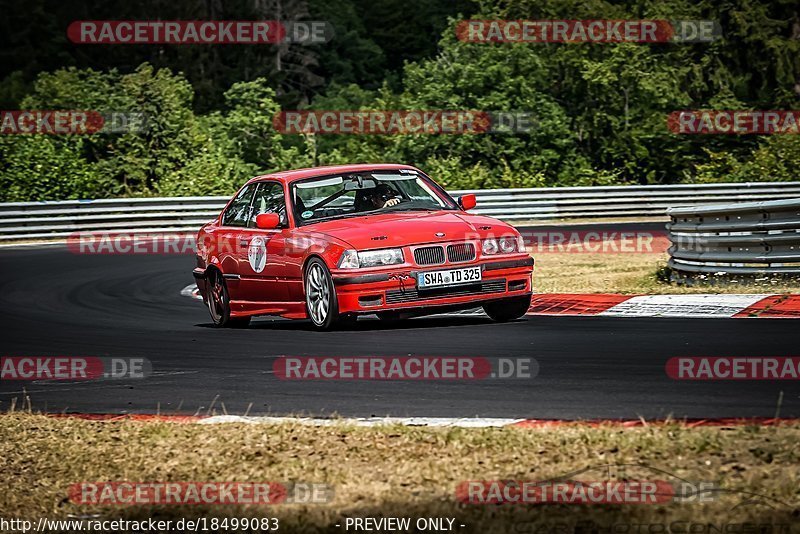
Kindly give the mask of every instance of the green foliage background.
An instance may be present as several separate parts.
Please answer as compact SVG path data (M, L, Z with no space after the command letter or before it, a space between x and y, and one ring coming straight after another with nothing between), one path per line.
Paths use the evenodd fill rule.
M677 136L666 130L666 115L680 109L800 109L800 5L790 0L614 0L488 0L477 3L418 0L416 5L390 0L373 4L360 0L313 1L295 10L298 18L332 21L337 35L330 43L281 52L263 47L82 47L64 41L63 31L72 19L104 19L102 2L30 0L25 11L17 5L3 5L7 25L0 62L0 104L6 109L58 109L142 112L149 118L146 133L0 136L0 201L147 196L229 194L252 175L276 170L326 164L390 161L418 165L448 188L476 188L774 180L797 180L800 166L800 136ZM532 112L536 128L525 134L360 136L356 135L283 136L274 131L271 119L281 109L457 109ZM464 17L516 19L709 19L719 21L724 37L708 44L472 44L455 39L456 21ZM194 1L148 2L162 19L213 18ZM249 2L231 1L217 19L271 18L267 12L254 13ZM30 19L44 19L37 43L31 43ZM104 17L111 19L144 19L139 12Z

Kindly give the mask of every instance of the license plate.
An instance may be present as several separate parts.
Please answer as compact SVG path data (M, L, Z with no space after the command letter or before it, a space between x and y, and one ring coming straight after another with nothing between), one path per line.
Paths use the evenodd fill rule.
M453 286L480 282L482 278L481 268L477 266L475 267L446 270L422 272L418 273L417 280L418 288L429 288Z

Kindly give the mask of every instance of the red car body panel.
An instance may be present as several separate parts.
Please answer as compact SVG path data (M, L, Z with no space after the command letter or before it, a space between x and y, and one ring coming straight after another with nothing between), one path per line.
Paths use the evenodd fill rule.
M390 212L323 221L297 227L292 209L287 210L288 228L266 229L222 226L222 216L230 201L218 218L202 227L198 234L197 264L194 275L203 298L207 299L205 279L209 269L217 269L224 276L230 297L231 316L278 315L289 318L307 318L303 279L305 263L313 256L321 258L329 269L336 289L340 314L365 314L383 311L416 308L462 307L477 306L487 301L530 294L533 260L526 252L482 256L481 240L488 237L520 236L511 226L493 218L452 210L425 212ZM426 295L416 294L416 272L475 266L481 266L483 282L488 291L441 291ZM247 182L275 181L283 186L286 205L290 206L290 183L308 178L379 170L388 171L409 170L427 178L422 172L408 165L384 164L366 164L305 169L256 177ZM421 245L459 243L470 242L475 245L476 257L473 261L420 266L414 262L413 249ZM346 249L360 250L402 248L405 263L381 267L350 269L338 269L337 264ZM248 244L257 235L266 240L266 265L260 273L255 272L248 260Z

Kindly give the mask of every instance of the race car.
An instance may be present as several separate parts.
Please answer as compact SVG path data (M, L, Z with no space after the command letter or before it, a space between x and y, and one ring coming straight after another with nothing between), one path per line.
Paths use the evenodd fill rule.
M387 320L480 307L495 321L509 321L525 315L531 302L533 259L526 251L522 237L512 226L490 217L467 213L477 204L475 194L465 194L456 200L424 173L413 166L394 164L364 164L292 170L253 178L237 192L215 220L204 225L197 235L197 264L193 274L215 327L245 327L253 316L267 315L309 320L316 329L327 330L366 314Z

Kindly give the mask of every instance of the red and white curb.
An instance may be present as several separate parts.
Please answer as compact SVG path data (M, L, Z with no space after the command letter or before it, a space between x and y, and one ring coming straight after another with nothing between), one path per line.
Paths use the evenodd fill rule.
M182 289L180 293L182 296L186 296L194 299L202 301L202 297L196 284L190 284Z
M637 295L594 294L540 294L533 297L529 315L570 315L630 317L750 318L800 318L800 295L734 294Z
M785 424L800 424L800 418L771 418L765 417L727 418L665 419L610 419L564 420L511 418L448 418L436 417L330 418L257 416L215 415L211 416L158 415L154 414L77 414L53 414L49 416L59 418L72 418L102 422L165 422L183 424L202 424L206 425L229 424L292 424L322 427L335 426L377 427L396 426L443 428L494 428L511 427L532 429L558 426L591 427L609 426L631 428L671 425L675 424L687 427L708 426L773 426Z
M625 317L739 318L800 318L800 295L774 294L704 294L648 295L588 294L539 294L533 296L532 303L527 315L568 315ZM197 300L202 300L196 285L192 284L181 290L181 294ZM484 315L481 309L474 309L445 315Z

